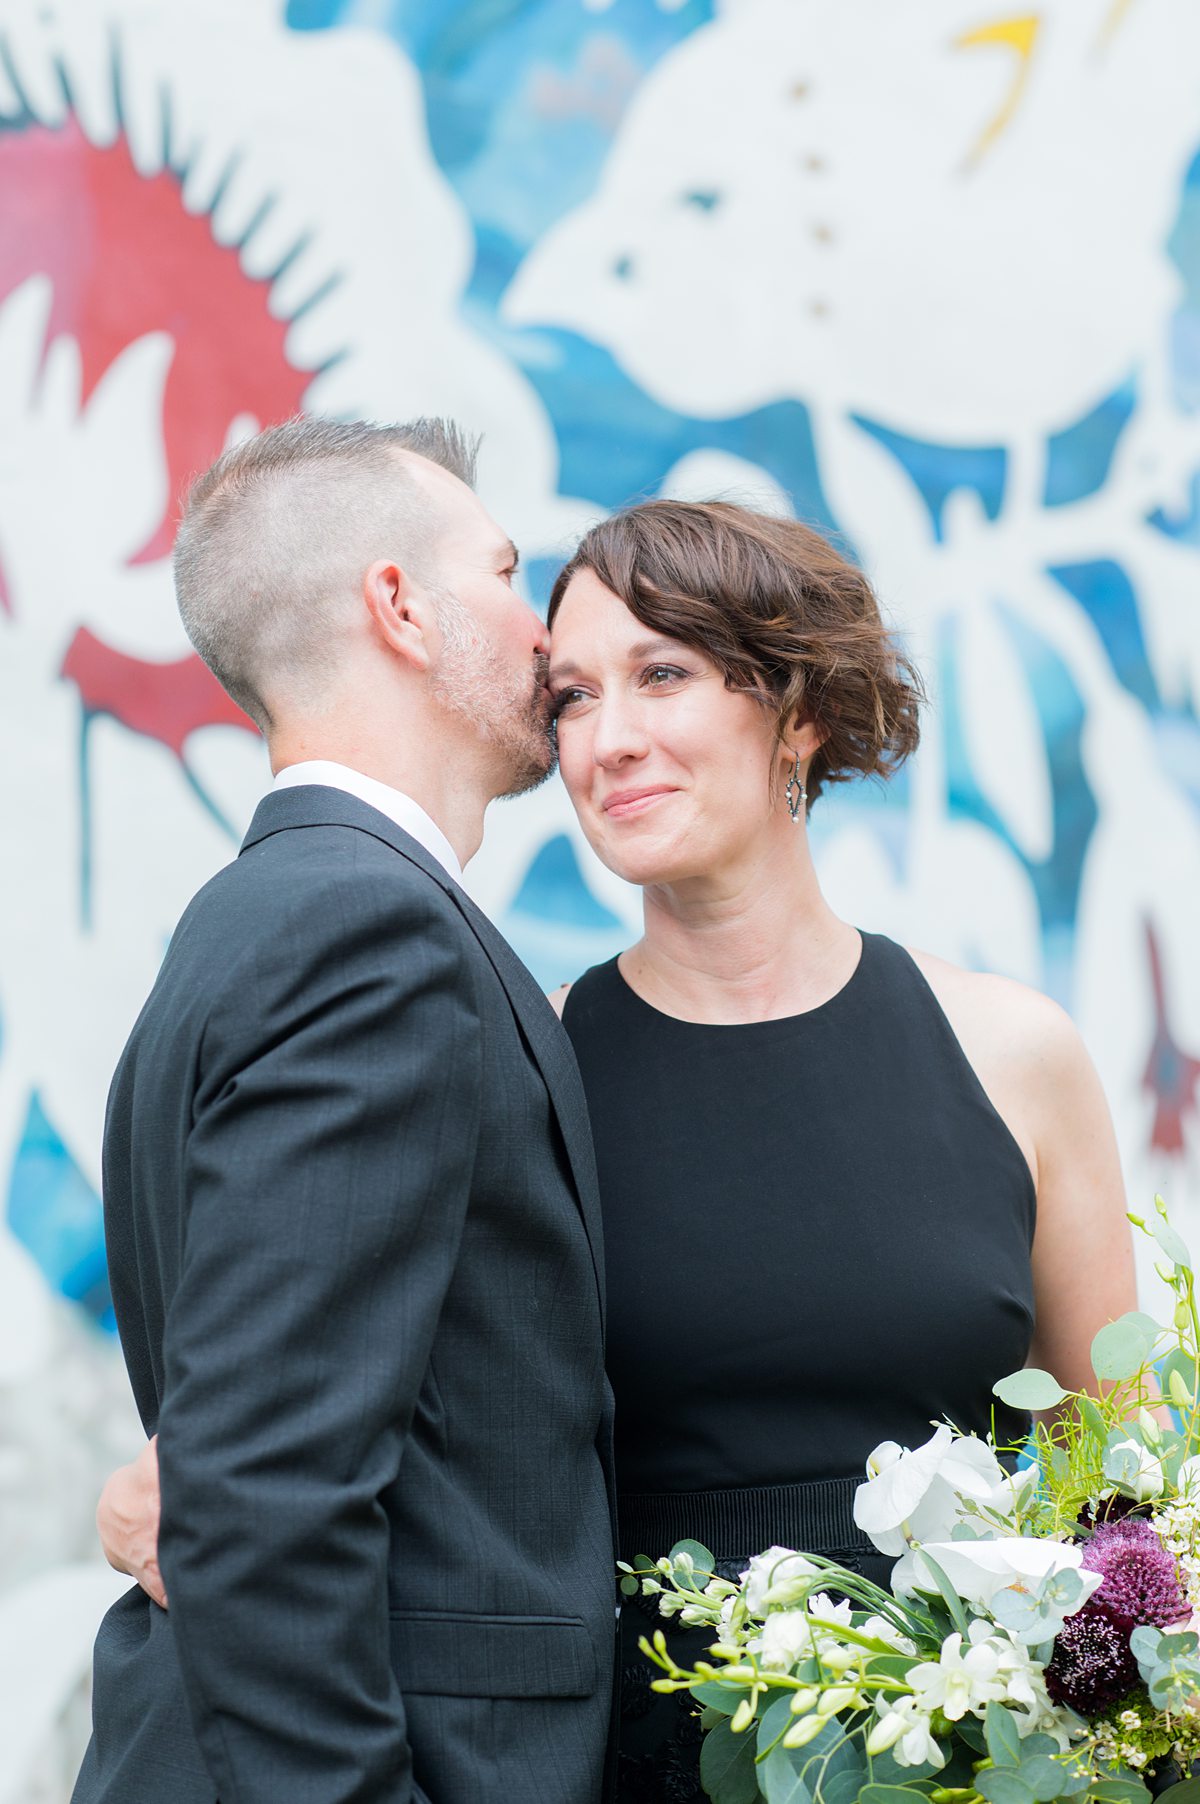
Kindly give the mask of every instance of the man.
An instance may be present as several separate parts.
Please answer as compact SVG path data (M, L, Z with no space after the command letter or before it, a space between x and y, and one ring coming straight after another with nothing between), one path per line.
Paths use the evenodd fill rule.
M162 1502L160 1556L169 1613L135 1588L106 1617L96 1645L93 1736L75 1792L76 1804L469 1804L591 1804L599 1796L610 1711L614 1608L608 1401L602 1367L601 1253L592 1157L582 1094L565 1038L528 973L457 884L492 798L536 785L552 768L544 627L511 590L516 551L471 491L472 455L455 429L425 420L400 429L294 420L226 453L192 490L176 549L177 598L192 643L266 735L276 779L233 862L201 891L184 915L113 1080L104 1145L105 1210L113 1291L124 1352L145 1428L158 1436Z

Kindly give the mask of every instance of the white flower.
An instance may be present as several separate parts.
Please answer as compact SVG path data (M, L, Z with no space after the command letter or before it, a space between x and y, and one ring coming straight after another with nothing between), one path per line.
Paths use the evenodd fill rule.
M803 1597L817 1568L801 1554L785 1548L774 1546L751 1559L748 1568L740 1574L747 1609L751 1614L761 1617L773 1606L785 1606L796 1602Z
M766 1616L761 1635L757 1638L756 1647L761 1664L772 1669L788 1671L802 1658L813 1653L813 1626L806 1612L801 1609L772 1611Z
M950 1721L958 1721L969 1711L979 1715L989 1701L999 1701L1005 1696L1006 1684L1001 1674L999 1651L989 1638L968 1644L964 1653L962 1636L954 1632L944 1642L937 1662L922 1662L911 1669L907 1677L920 1707L927 1715L939 1709Z
M898 1652L912 1654L916 1652L915 1644L887 1619L877 1615L872 1615L864 1620L861 1626L861 1634L883 1643Z
M881 1443L867 1461L868 1480L858 1488L854 1503L854 1520L883 1554L895 1557L903 1553L911 1541L945 1540L963 1516L960 1497L968 1497L981 1507L998 1507L1007 1517L1029 1481L1022 1479L1019 1494L1012 1477L1004 1470L991 1448L975 1437L958 1437L943 1424L922 1447L910 1451L893 1442Z
M935 1594L937 1585L922 1559L923 1550L936 1562L962 1600L979 1610L986 1610L996 1590L1008 1587L1028 1589L1049 1575L1076 1570L1084 1586L1075 1608L1081 1607L1102 1582L1101 1577L1082 1566L1082 1550L1071 1544L1019 1536L1003 1536L983 1540L929 1543L925 1549L918 1548L895 1568L892 1583L897 1592L916 1587Z
M1191 1456L1182 1462L1176 1478L1176 1489L1181 1497L1200 1498L1200 1456Z
M874 1699L879 1720L870 1737L870 1750L873 1754L889 1747L897 1764L903 1766L929 1765L940 1769L945 1763L945 1756L932 1736L929 1717L922 1710L915 1697L906 1695L889 1701L881 1694Z
M1116 1481L1139 1502L1145 1502L1162 1495L1165 1488L1165 1480L1161 1461L1148 1448L1130 1439L1115 1444L1105 1457L1105 1469L1108 1473L1111 1461L1115 1477L1117 1467L1127 1466Z

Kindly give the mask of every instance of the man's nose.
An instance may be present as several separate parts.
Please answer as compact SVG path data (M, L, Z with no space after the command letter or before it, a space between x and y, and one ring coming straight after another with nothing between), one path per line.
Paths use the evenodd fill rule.
M548 659L550 648L550 635L546 624L531 608L529 612L534 631L533 648L535 654Z

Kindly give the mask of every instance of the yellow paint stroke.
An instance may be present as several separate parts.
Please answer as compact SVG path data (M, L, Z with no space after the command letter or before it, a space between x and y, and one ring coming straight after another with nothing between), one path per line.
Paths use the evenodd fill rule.
M1098 37L1098 47L1102 52L1120 28L1132 0L1112 0Z
M1001 107L988 123L968 154L967 167L977 165L989 151L1011 122L1020 103L1029 75L1033 53L1040 28L1039 14L1028 14L999 21L974 29L955 40L955 49L1001 46L1017 54L1018 62L1012 85ZM1127 4L1129 0L1117 0L1120 6Z

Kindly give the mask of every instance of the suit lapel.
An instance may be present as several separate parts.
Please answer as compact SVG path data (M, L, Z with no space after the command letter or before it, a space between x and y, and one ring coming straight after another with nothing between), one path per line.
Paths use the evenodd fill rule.
M287 788L269 793L257 808L241 848L242 852L278 831L323 825L344 825L371 834L417 866L449 895L487 955L508 997L521 1030L544 1081L560 1128L594 1267L603 1322L605 1308L601 1217L595 1163L585 1097L569 1039L535 980L491 921L430 853L389 818L355 797L330 787L313 785Z

